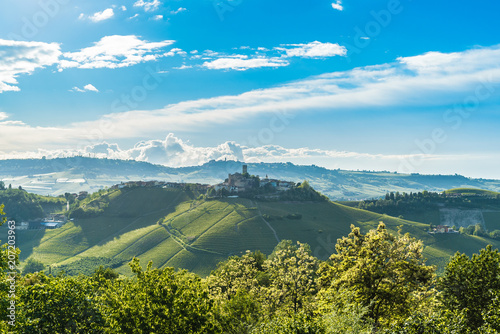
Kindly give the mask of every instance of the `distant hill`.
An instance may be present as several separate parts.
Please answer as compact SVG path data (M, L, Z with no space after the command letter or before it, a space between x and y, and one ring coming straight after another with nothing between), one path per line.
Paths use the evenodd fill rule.
M114 267L123 274L130 274L127 262L135 256L140 258L144 264L151 260L156 267L170 266L189 269L204 276L215 268L216 264L231 255L241 255L247 250L259 250L269 254L279 241L285 239L310 243L313 254L324 260L333 252L336 240L349 233L351 224L358 226L365 232L383 221L394 234L401 225L402 230L423 241L425 245L425 256L441 270L454 252L459 251L471 254L491 243L496 247L500 247L500 242L476 236L460 235L431 235L427 233L429 225L349 207L334 202L262 201L240 198L203 199L196 192L177 189L151 188L136 188L101 191L78 203L72 208L73 212L79 208L92 211L96 208L95 215L89 218L77 218L58 229L18 231L16 242L21 251L21 260L33 257L52 267L54 271L64 269L69 272L76 272L86 269L91 270L96 264ZM0 239L5 240L6 228L1 228Z
M158 180L178 182L195 182L213 184L220 183L230 174L241 170L243 162L229 161L211 161L200 166L173 168L152 164L145 162L75 157L70 158L13 160L0 160L0 179L14 187L21 185L24 189L38 194L58 196L67 192L73 193L83 190L92 192L128 180ZM298 182L308 180L314 188L334 200L357 200L380 197L391 191L407 192L430 191L442 191L454 188L470 188L500 191L500 180L473 179L458 175L439 175L401 174L385 172L331 170L313 165L309 166L301 166L290 163L248 163L249 174Z
M8 189L4 190L0 190L0 204L5 204L5 212L8 218L21 222L21 221L32 220L40 218L44 218L49 214L58 211L62 211L66 204L66 200L64 198L56 197L43 196L30 193L24 190L14 189Z
M453 189L449 189L444 192L449 195L472 196L481 196L492 197L496 197L500 196L500 192L491 191L482 189L466 188L457 188Z

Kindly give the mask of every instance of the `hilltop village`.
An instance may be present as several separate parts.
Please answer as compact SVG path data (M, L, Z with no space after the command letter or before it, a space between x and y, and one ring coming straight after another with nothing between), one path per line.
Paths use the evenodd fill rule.
M119 189L137 187L153 187L172 188L185 189L189 188L202 192L206 192L208 197L217 197L245 195L249 195L261 198L269 198L278 197L281 192L288 191L299 185L292 181L287 181L269 178L267 174L262 180L259 175L254 176L249 174L247 165L243 165L241 173L228 174L228 178L224 182L214 185L195 183L183 183L159 181L130 181L112 186L111 189Z

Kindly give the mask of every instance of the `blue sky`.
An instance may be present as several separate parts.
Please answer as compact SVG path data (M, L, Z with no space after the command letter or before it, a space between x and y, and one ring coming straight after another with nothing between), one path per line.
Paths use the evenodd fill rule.
M499 3L492 1L352 1L168 0L100 1L60 0L16 1L0 2L0 158L56 157L80 154L102 157L143 160L172 166L195 165L214 159L236 159L248 161L289 161L333 168L452 174L458 173L473 177L499 178L500 70Z

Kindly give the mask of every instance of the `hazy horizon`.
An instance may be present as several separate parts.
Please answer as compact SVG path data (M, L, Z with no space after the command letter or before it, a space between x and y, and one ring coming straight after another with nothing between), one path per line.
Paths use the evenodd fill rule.
M469 177L500 179L499 131L500 40L497 35L500 25L496 17L500 4L485 0L473 5L466 1L436 3L429 1L321 1L317 3L240 1L86 1L48 0L26 4L1 3L0 31L0 159L84 155L144 161L175 167L201 164L212 159L236 159L251 162L286 162L352 170L381 170L429 174L461 174Z

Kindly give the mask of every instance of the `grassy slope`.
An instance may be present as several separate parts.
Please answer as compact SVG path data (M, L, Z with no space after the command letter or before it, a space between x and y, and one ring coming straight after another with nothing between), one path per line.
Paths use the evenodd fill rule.
M140 257L144 266L150 259L158 267L170 266L189 269L202 275L208 274L218 262L232 255L239 255L248 250L259 250L269 254L277 243L276 237L261 215L271 216L267 220L280 239L288 239L309 243L315 256L325 259L333 252L336 240L349 233L351 223L360 227L366 232L383 221L392 232L396 233L399 227L425 242L425 254L429 259L429 263L442 267L456 250L470 254L477 251L493 241L477 237L458 235L430 235L426 233L429 224L418 223L361 210L330 202L313 203L299 202L257 202L239 198L205 201L194 200L195 195L177 190L139 188L128 191L115 191L108 194L110 204L102 216L68 223L63 228L49 231L25 231L18 235L18 246L22 251L21 258L35 257L47 264L64 265L86 258L105 257L124 262L118 270L126 275L130 273L127 263L134 256ZM302 219L290 219L285 217L292 212L302 215ZM500 243L496 242L495 247L499 247Z
M450 189L445 191L446 194L450 194L471 195L478 195L491 196L495 196L500 195L500 193L498 192L491 191L487 190L472 188L453 188L455 189Z

